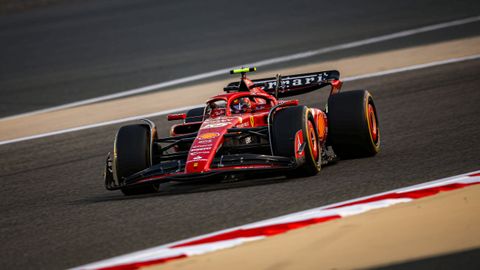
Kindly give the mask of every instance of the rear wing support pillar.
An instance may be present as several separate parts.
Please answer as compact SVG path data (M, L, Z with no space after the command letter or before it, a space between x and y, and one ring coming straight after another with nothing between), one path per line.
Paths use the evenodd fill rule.
M340 91L343 84L343 82L338 79L333 79L329 82L331 86L330 96L331 95L337 94Z

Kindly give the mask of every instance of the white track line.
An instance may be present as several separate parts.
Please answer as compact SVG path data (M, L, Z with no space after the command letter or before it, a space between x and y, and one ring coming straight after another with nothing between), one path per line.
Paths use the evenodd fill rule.
M97 123L78 127L61 130L52 132L35 135L2 141L0 141L0 145L4 145L24 141L36 139L83 130L88 129L110 125L137 120L143 118L154 117L164 115L171 113L185 111L196 107L203 106L203 104L199 104L195 105L189 106L179 108L161 111L154 113L129 117L110 121ZM480 54L458 58L454 58L438 61L422 64L415 65L399 68L372 73L357 76L347 77L341 80L345 82L376 77L388 75L403 72L410 71L432 67L448 64L472 60L480 59Z
M442 23L402 31L394 33L370 38L348 43L341 44L285 56L263 60L253 63L242 65L245 66L255 66L259 67L291 61L328 53L367 45L428 32L446 28L453 27L480 21L480 16L466 18ZM75 102L57 106L2 118L0 120L10 119L69 108L124 97L143 93L157 90L199 80L226 74L235 67L222 69L173 80L133 89L113 94L98 97Z
M386 70L378 72L361 75L349 77L342 79L343 82L352 81L363 79L388 75L409 71L433 67L437 66L450 64L460 62L468 61L472 60L476 60L480 58L480 54L475 54L477 55L472 55L463 57L453 58L442 60L421 64Z

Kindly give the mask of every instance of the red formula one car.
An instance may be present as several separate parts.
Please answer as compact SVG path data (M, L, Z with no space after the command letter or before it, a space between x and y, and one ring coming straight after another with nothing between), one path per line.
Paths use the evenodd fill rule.
M322 166L339 158L365 157L374 155L379 151L380 137L377 115L373 99L368 91L362 90L339 92L342 84L339 78L339 72L335 70L251 80L246 77L246 72L255 71L255 67L231 70L231 74L241 73L241 81L228 84L224 89L225 93L213 97L207 101L205 107L195 108L186 113L168 115L168 120L183 120L183 123L171 126L170 137L158 138L155 124L145 118L141 124L129 125L120 128L115 138L113 155L108 154L105 172L105 183L108 190L120 190L126 195L145 193L158 191L160 183L170 181L221 180L248 174L257 173L272 172L289 176L311 176L317 174ZM278 98L301 94L325 87L331 86L329 99L325 110L299 105L298 100L279 100Z

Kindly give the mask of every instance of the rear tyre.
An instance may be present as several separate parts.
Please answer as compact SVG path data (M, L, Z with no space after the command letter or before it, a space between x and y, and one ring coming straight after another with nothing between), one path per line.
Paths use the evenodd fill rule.
M380 149L380 133L377 114L374 102L370 93L365 90L356 90L336 94L331 96L328 101L328 143L332 146L335 153L342 159L374 156Z
M148 126L144 125L129 125L121 127L117 134L114 145L114 155L113 168L120 183L122 183L125 179L135 173L145 169L151 166L150 161L150 130ZM147 185L135 186L122 188L121 190L124 195L134 195L154 192L158 191L158 184L149 184Z
M317 174L320 170L321 158L321 154L315 122L312 115L306 106L295 106L282 109L274 114L271 131L272 149L274 155L289 157L296 159L298 167L290 176L312 176ZM296 136L300 130L304 147L302 152L298 153L297 149L299 149L297 140L301 137Z
M188 111L187 110L186 116L185 123L198 122L202 121L203 119L203 118L205 107L199 107L197 108L192 109Z

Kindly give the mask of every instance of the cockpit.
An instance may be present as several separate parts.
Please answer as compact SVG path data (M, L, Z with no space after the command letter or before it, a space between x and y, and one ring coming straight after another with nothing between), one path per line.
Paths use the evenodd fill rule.
M215 100L211 101L207 104L205 114L206 118L215 118L226 115L226 111L227 101L223 99L218 99L220 100Z
M272 101L263 97L255 96L245 96L247 97L242 97L232 100L230 104L230 110L232 114L251 113L263 111L268 111L273 105Z
M227 115L227 109L229 109L230 114L255 113L253 112L267 111L274 105L272 100L259 96L245 96L232 99L227 105L227 100L223 99L218 99L209 101L206 107L205 114L206 118L214 118ZM229 106L229 108L226 107Z

